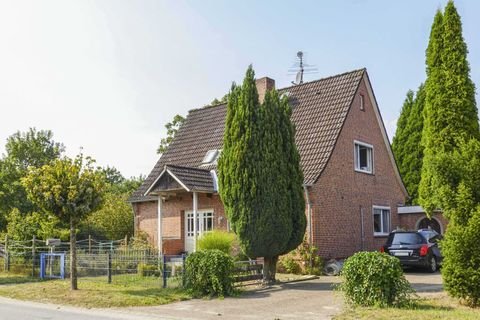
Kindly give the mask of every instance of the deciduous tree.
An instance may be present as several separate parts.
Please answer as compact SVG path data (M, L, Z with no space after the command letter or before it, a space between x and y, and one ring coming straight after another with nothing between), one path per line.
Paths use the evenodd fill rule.
M5 229L5 224L3 219L14 209L18 209L19 213L24 215L36 211L38 208L28 200L24 188L21 183L21 179L26 175L29 167L40 167L60 157L64 149L63 144L53 141L53 133L49 130L38 130L31 128L26 132L17 132L7 138L7 142L5 146L6 152L0 162L0 207L1 229Z
M104 175L92 166L93 162L90 158L84 158L82 154L73 159L65 158L55 160L39 168L32 168L27 176L21 180L25 188L29 199L40 208L45 211L50 212L59 218L60 221L70 224L70 266L71 290L77 290L76 247L76 228L83 219L102 205L105 184Z
M185 120L186 119L182 116L178 114L174 116L173 120L165 125L165 127L167 130L167 136L166 138L162 138L159 146L156 153L160 154L164 153L167 149L168 145L172 142L175 135Z

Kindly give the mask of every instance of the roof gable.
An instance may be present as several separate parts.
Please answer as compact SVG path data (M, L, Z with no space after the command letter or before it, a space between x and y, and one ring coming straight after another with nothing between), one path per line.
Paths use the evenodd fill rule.
M292 120L296 129L295 139L300 155L305 185L311 185L316 182L326 165L335 146L336 141L340 133L352 102L361 80L366 73L365 69L362 69L278 90L282 93L288 93L292 111ZM226 114L226 105L224 104L190 111L185 121L167 150L160 158L148 177L129 200L133 202L150 200L154 199L143 195L159 176L167 164L196 168L201 166L203 158L208 150L217 149L222 149Z

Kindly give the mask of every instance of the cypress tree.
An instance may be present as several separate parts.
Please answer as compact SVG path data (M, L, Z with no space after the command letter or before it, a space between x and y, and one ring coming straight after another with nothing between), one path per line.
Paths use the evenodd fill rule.
M406 187L410 195L409 204L418 204L418 187L420 182L423 159L423 147L421 144L423 125L423 112L425 100L425 94L424 85L421 83L415 96L412 90L408 91L397 125L396 133L393 139L392 148L396 158L399 169Z
M438 206L438 200L433 198L434 187L433 183L436 172L433 164L435 155L437 151L436 148L442 151L443 145L436 145L439 139L438 137L442 129L440 126L445 126L444 121L436 121L442 117L441 111L443 102L443 85L441 67L441 53L443 46L443 14L439 9L434 18L431 30L429 42L426 52L426 70L427 76L425 92L424 125L422 135L422 143L424 147L424 156L421 175L421 179L419 187L419 202L430 215Z
M436 208L441 208L444 214L450 221L442 246L444 258L442 270L442 274L446 290L454 297L460 298L472 306L480 306L480 287L475 279L480 278L480 213L480 150L478 116L474 93L475 89L469 75L470 68L467 59L467 47L463 39L460 18L452 1L449 0L442 18L438 12L433 25L427 56L426 104L424 112L425 120L422 140L425 147L424 158L420 188L420 202L429 214Z
M267 92L263 104L259 104L253 69L249 66L242 87L233 85L228 98L226 124L222 156L219 160L218 167L219 188L225 211L233 230L237 235L243 250L249 257L264 257L264 279L268 282L275 280L275 270L279 255L284 254L297 247L302 241L306 226L305 207L302 191L303 176L300 169L298 152L294 143L294 129L290 121L290 108L286 99L281 99L275 90Z
M467 59L468 50L463 38L460 18L452 1L449 1L445 9L445 13L437 12L432 27L429 45L427 51L427 73L425 107L424 113L425 121L422 141L425 147L425 154L419 193L422 206L430 213L437 208L448 206L449 199L445 195L455 182L451 180L451 175L448 168L444 168L439 159L444 153L449 154L459 149L460 145L472 138L478 139L480 135L478 123L478 116L474 93L475 89L469 74L470 69Z

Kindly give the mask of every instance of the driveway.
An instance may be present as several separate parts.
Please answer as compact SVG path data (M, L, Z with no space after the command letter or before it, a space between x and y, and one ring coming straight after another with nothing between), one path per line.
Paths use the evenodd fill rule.
M433 273L413 271L408 271L407 269L404 273L407 279L415 290L421 296L431 295L437 293L442 292L443 290L442 278L440 272Z
M332 292L332 285L339 282L337 277L321 277L321 279L278 285L270 288L251 291L247 292L236 298L214 299L209 300L197 299L148 308L130 308L136 312L152 314L161 314L174 319L256 319L330 319L332 315L342 311L342 298Z
M0 319L5 320L37 320L41 319L64 320L79 320L83 319L102 320L124 319L129 320L163 320L232 319L236 320L263 319L330 319L332 315L341 311L343 305L342 298L332 290L332 286L340 281L338 277L323 277L315 280L277 285L267 289L251 290L236 298L214 299L197 299L169 304L160 306L110 309L86 309L20 301L0 297ZM442 290L442 280L439 273L432 274L406 271L406 277L421 296L439 294Z

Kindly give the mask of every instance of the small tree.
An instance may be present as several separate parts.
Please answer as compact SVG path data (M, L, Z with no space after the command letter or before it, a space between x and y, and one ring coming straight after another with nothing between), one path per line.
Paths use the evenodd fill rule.
M264 257L264 281L270 282L275 280L276 265L279 255L285 254L294 249L302 242L306 227L305 206L302 187L303 177L300 167L300 158L294 140L294 129L290 119L291 110L286 96L281 98L275 90L267 91L263 105L259 102L252 66L248 69L242 86L233 86L228 99L226 125L224 137L223 151L218 166L220 194L226 211L227 216L245 254L251 257Z
M84 159L81 154L73 160L68 158L58 159L49 164L43 166L39 168L32 168L28 175L21 180L25 188L29 199L44 211L51 212L63 222L69 224L70 228L70 266L71 290L77 290L76 249L76 228L81 220L101 205L103 198L103 192L105 184L103 175L92 166L93 162L90 158Z

